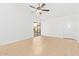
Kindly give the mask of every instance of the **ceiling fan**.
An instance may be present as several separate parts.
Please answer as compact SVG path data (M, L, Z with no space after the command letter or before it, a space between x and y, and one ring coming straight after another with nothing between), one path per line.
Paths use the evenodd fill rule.
M32 8L36 10L35 11L37 14L37 18L39 18L34 21L34 25L33 29L34 33L33 32L34 36L34 37L41 36L41 23L40 16L38 16L42 14L42 11L47 11L48 13L49 9L44 9L44 8L46 4L44 3L39 3L38 2L37 7L35 7L31 5L28 6Z
M43 9L43 7L47 4L43 3L38 3L38 5L39 6L35 7L31 5L28 6L37 10L35 11L40 14L42 14L42 11L49 11L49 9Z

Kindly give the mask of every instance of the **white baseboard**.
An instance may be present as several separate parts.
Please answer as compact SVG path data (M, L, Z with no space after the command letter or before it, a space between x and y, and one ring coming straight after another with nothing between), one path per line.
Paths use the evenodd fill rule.
M13 40L15 41L10 41L2 43L0 43L0 47L1 46L9 44L14 43L18 41L21 41L19 40Z

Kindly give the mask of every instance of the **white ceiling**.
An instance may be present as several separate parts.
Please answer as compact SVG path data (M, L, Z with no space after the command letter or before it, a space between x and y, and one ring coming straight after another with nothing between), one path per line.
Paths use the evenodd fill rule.
M79 5L78 3L47 3L45 7L43 8L49 8L50 10L50 12L48 13L45 12L44 14L46 17L47 13L49 17L50 14L50 16L55 17L67 16L72 15L79 15L79 7L78 9ZM26 8L31 12L31 10L35 10L31 8L28 8L29 5L37 6L37 4L32 4L34 3L30 4L26 4ZM62 13L62 11L63 11L63 12Z

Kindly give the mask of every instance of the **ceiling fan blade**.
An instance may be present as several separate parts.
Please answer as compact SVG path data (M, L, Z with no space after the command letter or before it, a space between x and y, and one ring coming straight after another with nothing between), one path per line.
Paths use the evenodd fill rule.
M40 8L42 8L47 4L43 3Z
M36 9L40 10L40 3L38 3L38 5Z
M36 8L30 5L29 7L36 9Z
M49 9L42 9L42 11L49 11Z

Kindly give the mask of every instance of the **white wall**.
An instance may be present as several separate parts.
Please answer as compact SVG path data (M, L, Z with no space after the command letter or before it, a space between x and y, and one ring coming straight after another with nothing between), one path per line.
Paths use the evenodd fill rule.
M79 13L79 7L78 9L79 4L49 4L46 6L50 8L50 15L49 13L47 17L47 14L41 16L44 16L46 18L42 18L42 33L43 35L52 36L60 37L69 38L76 38L74 39L79 40L79 27L78 29L79 25L78 27L79 23L78 25L79 20L78 22L79 16L78 17Z
M77 30L76 34L76 38L78 41L79 43L79 16L76 17L77 21L77 29L76 32Z
M76 22L73 16L66 16L62 17L58 17L58 18L45 21L42 23L42 34L44 35L51 36L62 37L71 38L75 38L76 34L76 23L74 22Z
M34 11L33 9L28 7L29 4L26 4L26 7L25 4L21 3L17 4L12 3L14 4L10 4L6 3L8 4L3 3L5 4L0 4L0 44L9 43L7 42L12 42L25 39L32 37L33 36L32 32L33 34L32 30L33 26L32 28L33 22L34 20L32 19L37 19L35 18L36 14L31 12L32 10ZM45 12L41 15L42 29L42 35L52 36L61 37L66 37L77 38L75 39L79 40L79 19L78 21L79 17L79 4L61 4L54 3L50 4L46 4L48 5L44 8L49 8L50 10L50 12ZM35 6L37 4L31 4Z
M2 4L4 3L0 4L0 44L2 44L15 41L26 39L32 37L32 16L30 10L26 9L24 5L25 4L4 4L6 3Z

